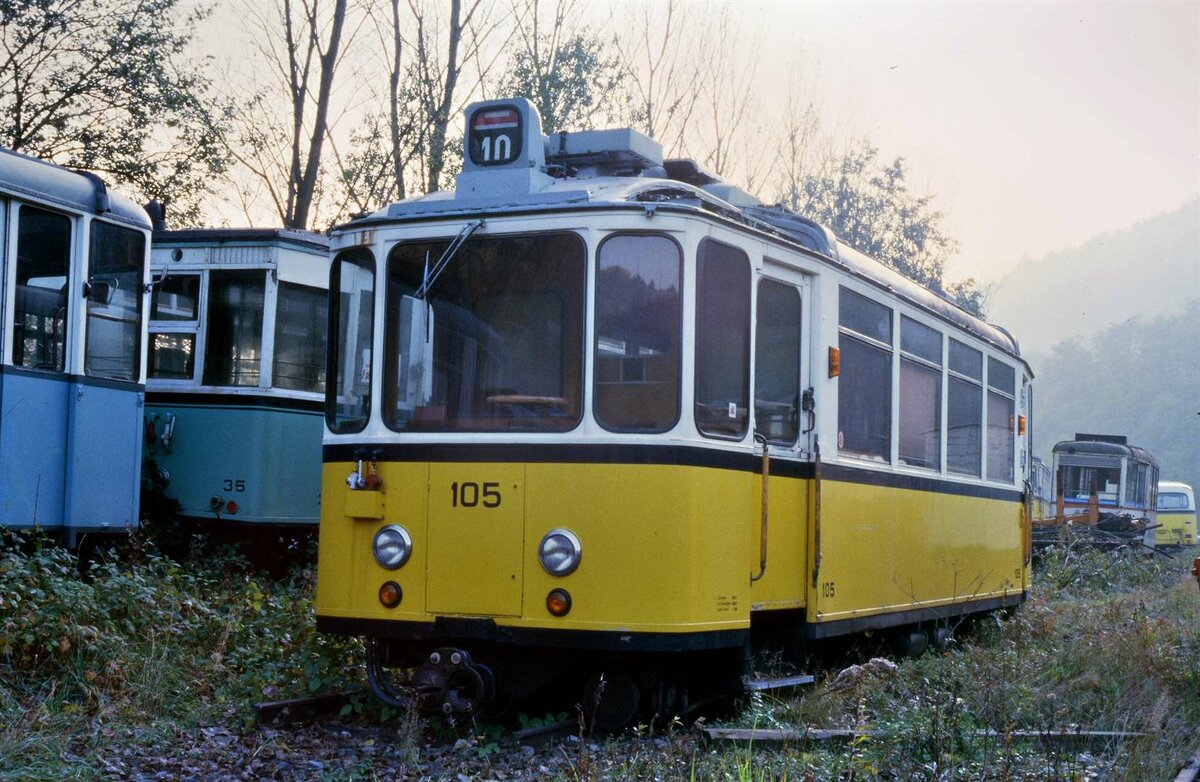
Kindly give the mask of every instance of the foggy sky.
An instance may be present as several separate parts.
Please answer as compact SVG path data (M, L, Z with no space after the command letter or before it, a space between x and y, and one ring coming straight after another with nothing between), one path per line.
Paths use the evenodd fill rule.
M916 190L937 194L936 205L948 212L948 232L961 241L961 253L947 265L947 280L967 276L995 279L1026 256L1038 257L1175 208L1200 191L1200 2L1028 2L794 3L772 2L755 5L745 22L765 30L764 58L782 73L800 52L822 95L823 112L844 119L845 128L873 139L885 160L904 154Z

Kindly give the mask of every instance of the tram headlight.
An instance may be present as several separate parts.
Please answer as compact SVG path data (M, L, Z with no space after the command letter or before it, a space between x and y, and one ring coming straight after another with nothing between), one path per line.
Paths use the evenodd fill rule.
M556 576L565 576L575 571L581 561L582 549L578 537L571 531L562 528L558 528L550 531L544 536L539 546L539 561L547 573Z
M380 566L389 569L398 569L407 562L412 552L412 539L408 532L399 525L389 525L379 530L375 535L373 541L373 550L374 558Z

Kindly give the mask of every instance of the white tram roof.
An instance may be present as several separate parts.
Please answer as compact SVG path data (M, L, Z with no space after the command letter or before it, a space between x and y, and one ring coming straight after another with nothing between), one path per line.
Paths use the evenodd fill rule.
M198 228L196 229L156 230L152 237L152 244L156 247L170 247L181 245L225 246L232 245L291 245L307 251L323 254L328 252L329 239L323 234L297 229L253 228Z
M145 210L129 198L109 191L105 182L95 174L70 170L61 166L0 147L0 193L22 198L49 206L62 208L78 213L88 213L149 230L151 223Z
M1076 434L1075 440L1057 442L1051 451L1057 460L1071 461L1073 457L1085 458L1092 457L1106 457L1129 458L1159 467L1155 457L1143 448L1128 444L1123 436Z
M630 129L560 133L542 137L536 109L522 98L472 104L466 111L469 126L476 113L499 107L521 112L525 125L527 156L506 167L488 170L466 157L456 188L409 198L330 230L331 235L379 224L564 211L630 209L697 214L738 226L816 257L932 313L1019 359L1020 351L1016 339L1004 329L981 320L949 300L844 243L827 228L786 208L764 204L752 195L704 171L691 160L662 160L660 146L649 138ZM570 163L578 163L579 171L566 176ZM495 187L488 187L488 177L495 179Z
M1191 495L1194 489L1188 484L1182 482L1172 481L1158 481L1158 489L1160 493L1166 491L1179 492Z

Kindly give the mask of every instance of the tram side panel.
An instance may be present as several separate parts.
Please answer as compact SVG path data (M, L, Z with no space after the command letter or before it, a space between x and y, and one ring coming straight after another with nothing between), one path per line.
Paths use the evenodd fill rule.
M187 394L160 394L147 408L147 413L159 428L173 418L174 429L170 445L156 444L154 454L157 465L171 473L170 494L181 503L179 513L187 518L273 524L311 523L320 497L320 451L318 445L324 425L319 412L253 406L237 407L234 397L226 396L213 406L186 404Z
M18 371L6 366L0 374L0 463L0 524L16 528L60 529L64 522L63 499L66 481L67 401L69 385L64 377Z
M950 491L928 491L871 485L843 479L826 479L821 485L820 563L809 614L810 632L817 637L869 627L952 618L967 610L981 610L1019 602L1025 586L1021 539L1021 506L1017 497L978 496Z

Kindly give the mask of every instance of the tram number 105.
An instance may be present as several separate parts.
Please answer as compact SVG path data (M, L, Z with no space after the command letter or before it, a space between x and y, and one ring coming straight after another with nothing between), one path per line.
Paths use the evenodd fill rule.
M501 504L502 498L499 488L499 483L493 482L478 483L474 482L455 482L451 484L452 496L452 507L474 508L481 505L485 508L498 508Z

